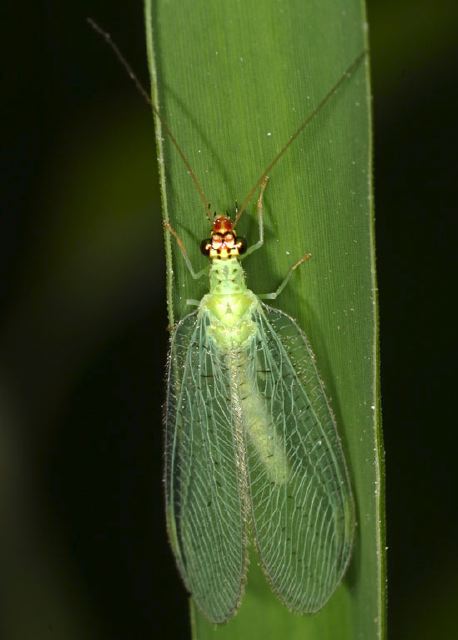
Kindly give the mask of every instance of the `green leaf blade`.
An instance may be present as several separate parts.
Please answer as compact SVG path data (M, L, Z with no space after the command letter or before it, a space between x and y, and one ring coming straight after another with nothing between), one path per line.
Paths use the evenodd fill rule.
M311 262L297 271L276 305L296 319L311 341L345 447L357 509L357 533L351 566L340 588L321 612L311 618L292 615L274 598L254 559L240 613L227 625L216 630L220 637L356 638L373 639L384 638L384 570L383 477L379 409L376 300L371 189L370 107L367 64L363 64L321 111L272 170L265 198L266 245L244 263L250 288L259 293L274 290L292 263L307 251L313 253ZM200 0L173 2L146 0L147 35L155 99L200 182L213 210L224 211L245 197L267 165L349 65L366 47L365 17L359 0L340 0L279 2L275 0L209 3ZM210 232L203 205L183 162L165 135L159 142L166 215L183 240L195 268L206 266L198 245ZM208 289L208 282L192 280L174 241L167 235L168 298L171 323L186 314L186 298L199 299ZM258 239L253 202L241 217L237 230L252 243ZM208 638L216 632L197 611L194 615L195 638Z

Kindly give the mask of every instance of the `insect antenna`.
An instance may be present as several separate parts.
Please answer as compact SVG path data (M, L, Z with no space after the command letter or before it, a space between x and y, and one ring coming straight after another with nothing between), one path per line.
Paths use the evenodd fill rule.
M325 95L314 109L305 119L291 136L286 143L280 150L269 164L265 168L252 188L242 202L242 204L235 217L234 226L237 224L241 216L248 205L257 189L259 188L266 177L271 170L286 152L290 146L333 96L338 90L345 80L351 77L367 54L367 50L363 50L344 72L337 81Z
M90 26L106 43L110 48L134 84L137 90L151 108L161 124L163 129L169 137L186 167L189 174L204 205L207 217L210 204L198 179L192 168L188 159L171 130L165 119L161 115L143 86L133 71L130 65L112 38L110 33L102 29L92 18L88 17L87 21Z

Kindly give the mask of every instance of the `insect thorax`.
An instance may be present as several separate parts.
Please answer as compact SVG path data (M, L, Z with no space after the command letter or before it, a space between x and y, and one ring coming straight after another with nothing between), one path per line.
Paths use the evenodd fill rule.
M211 263L209 278L210 278L210 293L225 295L238 294L246 291L245 275L242 267L239 261L235 256L224 260L213 259Z

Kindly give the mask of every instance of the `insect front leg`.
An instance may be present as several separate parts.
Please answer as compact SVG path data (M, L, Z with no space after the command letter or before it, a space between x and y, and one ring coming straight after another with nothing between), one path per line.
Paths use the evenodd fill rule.
M170 233L175 239L185 261L185 263L193 279L198 279L209 272L207 266L201 270L196 272L193 267L183 242L176 231L170 224L169 222L164 222L164 229Z
M299 266L307 261L311 258L311 254L308 253L303 256L295 263L290 267L286 276L279 286L275 291L271 293L257 294L260 299L266 299L273 300L277 298L283 290L287 284L292 274Z
M242 257L244 259L255 251L263 246L264 242L264 235L263 212L263 195L269 180L269 176L265 176L261 184L259 196L257 202L257 210L259 230L259 240L255 244L248 248L248 249Z

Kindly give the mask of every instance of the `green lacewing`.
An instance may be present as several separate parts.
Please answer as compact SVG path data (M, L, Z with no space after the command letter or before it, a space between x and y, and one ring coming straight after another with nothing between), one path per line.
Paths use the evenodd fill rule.
M182 579L202 613L212 622L224 623L236 613L242 599L247 569L248 545L253 540L262 569L275 594L292 611L312 614L324 606L340 583L351 558L355 523L354 503L346 464L336 425L309 341L297 323L285 313L261 301L278 297L296 268L311 256L305 255L293 265L275 292L258 296L247 287L241 261L263 245L263 196L269 172L299 135L366 57L363 51L295 131L257 180L232 220L228 215L218 215L211 223L210 237L201 242L201 251L210 260L210 266L196 273L176 231L167 223L165 229L175 237L193 278L209 274L209 291L197 305L198 309L185 316L172 331L167 370L167 395L165 409L166 450L165 455L166 513L169 538ZM91 26L107 41L149 104L183 161L207 209L207 198L181 147L107 32L90 20ZM236 224L258 188L259 240L248 249L246 241L237 235Z
M237 236L232 219L220 215L213 222L210 238L202 243L202 250L210 259L210 292L201 299L197 310L184 317L172 333L168 364L166 412L166 502L169 537L182 578L200 609L212 622L223 623L235 613L241 601L246 572L249 530L253 537L263 569L275 593L291 610L311 613L320 609L338 586L349 561L353 542L354 518L353 497L336 427L308 340L296 322L286 314L267 305L247 287L240 259L247 244ZM287 278L277 291L264 297L276 298ZM291 268L288 276L308 255Z

